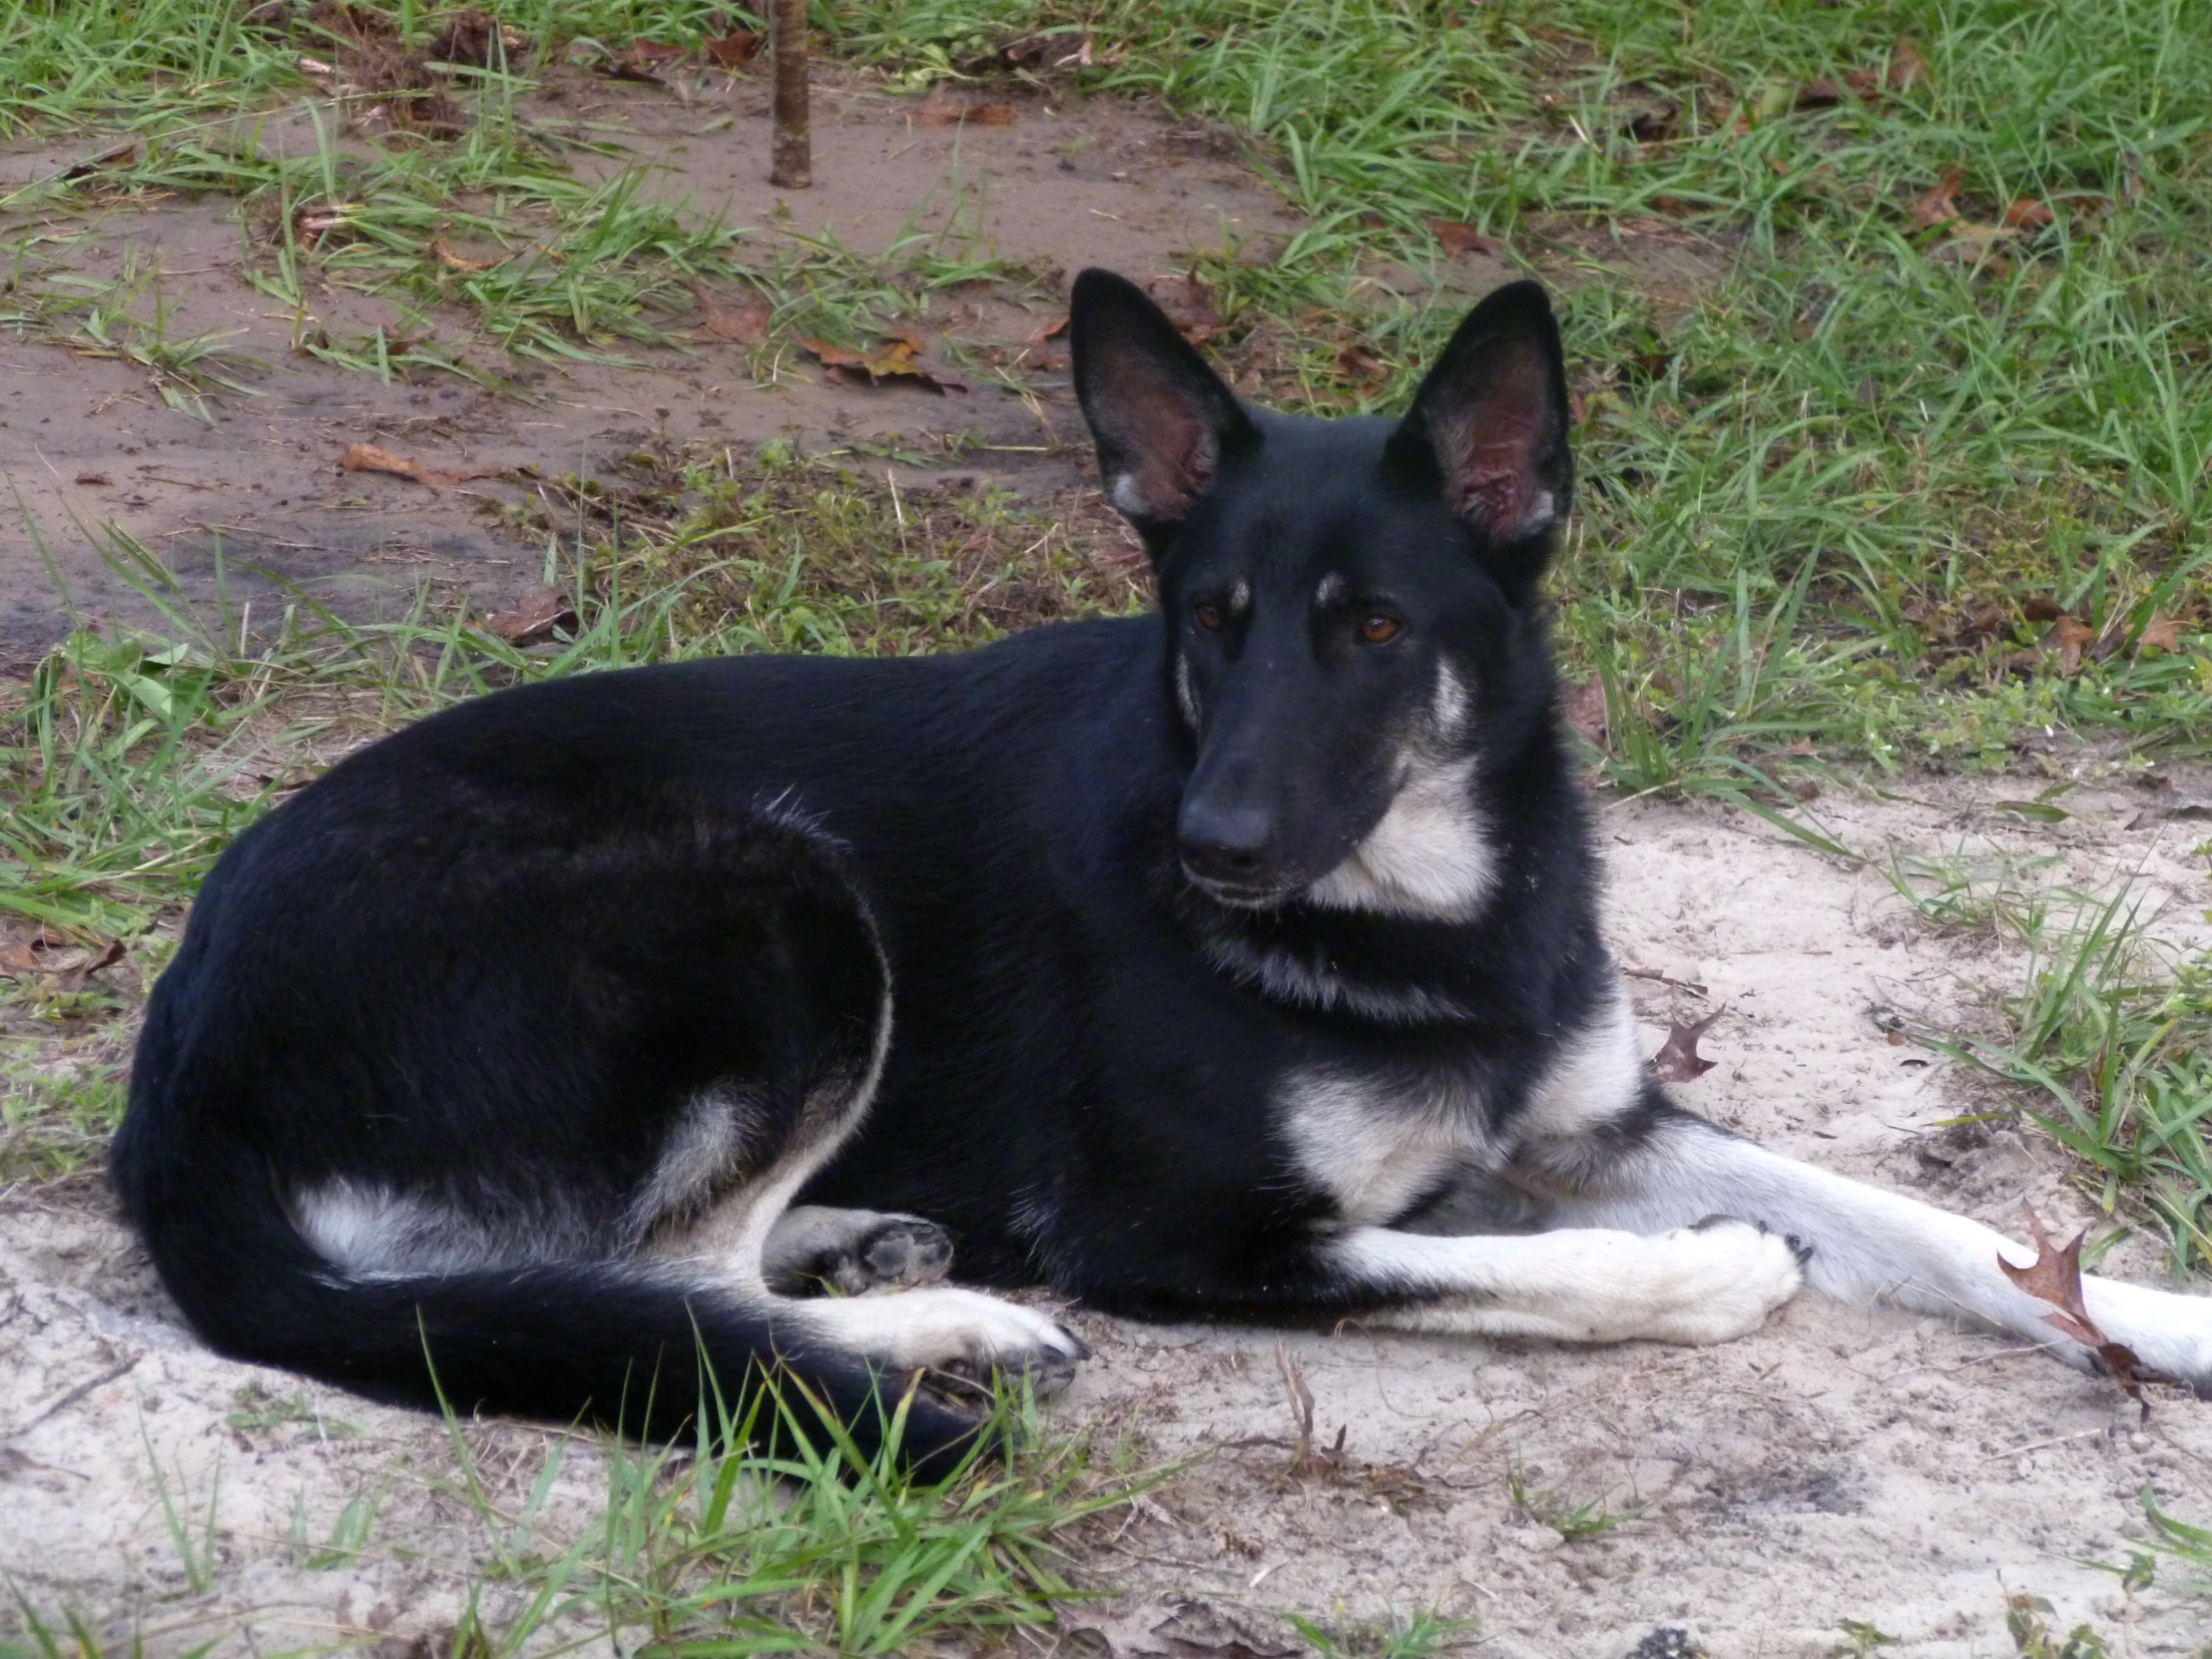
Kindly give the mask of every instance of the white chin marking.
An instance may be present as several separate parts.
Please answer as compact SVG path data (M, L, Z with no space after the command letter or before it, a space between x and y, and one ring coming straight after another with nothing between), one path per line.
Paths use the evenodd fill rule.
M1324 907L1449 921L1471 921L1489 897L1497 882L1496 859L1484 818L1471 799L1472 758L1441 764L1413 762L1381 822L1339 866L1306 889L1307 900Z
M1496 857L1485 819L1471 796L1475 759L1461 752L1471 705L1469 693L1448 665L1440 666L1421 730L1402 747L1399 785L1383 817L1342 864L1307 889L1306 898L1325 907L1448 921L1470 921L1488 899L1497 882Z

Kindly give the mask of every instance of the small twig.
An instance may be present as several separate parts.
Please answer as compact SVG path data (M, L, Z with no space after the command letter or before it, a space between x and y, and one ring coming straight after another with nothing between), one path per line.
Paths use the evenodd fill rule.
M771 184L782 189L806 189L812 185L811 136L808 71L807 0L775 0L772 12L774 82Z
M48 1404L0 1434L0 1440L13 1439L25 1433L101 1386L121 1377L133 1369L143 1357L135 1355L104 1373L69 1389Z
M1623 965L1620 971L1628 976L1651 980L1684 990L1700 997L1706 997L1711 994L1705 984L1675 978L1660 971L1628 965Z
M1982 1460L1992 1460L2004 1457L2019 1455L2061 1444L2107 1434L2109 1430L2102 1428L2095 1428L2074 1433L2050 1437L2016 1446L2002 1448L1982 1455Z

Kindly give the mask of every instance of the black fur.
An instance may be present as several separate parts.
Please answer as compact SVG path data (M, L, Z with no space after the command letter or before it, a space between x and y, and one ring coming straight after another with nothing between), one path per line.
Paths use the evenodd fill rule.
M1074 290L1077 379L1107 473L1158 565L1158 616L1046 628L959 657L890 661L737 658L578 678L492 696L434 717L351 758L243 835L211 877L151 1006L114 1167L119 1188L173 1295L214 1346L389 1398L427 1402L431 1371L451 1401L565 1420L585 1411L665 1434L694 1410L694 1333L725 1383L780 1360L864 1425L873 1382L866 1364L796 1337L786 1314L639 1266L636 1205L688 1100L725 1088L768 1102L729 1181L749 1180L807 1134L808 1103L859 1087L887 959L895 1009L887 1063L865 1123L804 1195L812 1202L915 1212L950 1229L964 1278L1034 1284L1128 1313L1325 1315L1375 1304L1313 1248L1337 1203L1296 1159L1271 1104L1288 1074L1327 1067L1409 1084L1446 1076L1502 1132L1541 1071L1613 984L1595 926L1587 835L1553 719L1554 687L1534 582L1570 493L1556 331L1533 283L1505 288L1470 316L1405 422L1298 420L1241 407L1134 287L1088 272ZM1305 893L1373 831L1419 743L1457 765L1495 878L1463 915L1322 905ZM336 1272L294 1229L298 1193L342 1181L424 1196L499 1244L484 1266L379 1279ZM957 1446L964 1420L918 1401L912 1434L923 1451ZM1467 699L1456 727L1432 730L1442 668ZM1618 1132L1634 1138L1661 1107L1653 1091Z

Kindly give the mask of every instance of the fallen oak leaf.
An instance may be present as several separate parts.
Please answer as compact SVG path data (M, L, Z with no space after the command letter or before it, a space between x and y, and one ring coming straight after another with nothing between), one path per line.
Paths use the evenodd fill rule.
M2132 1350L2107 1338L2085 1308L2079 1256L2087 1235L2086 1229L2064 1247L2054 1247L2032 1206L2022 1201L2023 1216L2036 1257L2027 1267L2016 1267L1998 1252L1997 1264L2004 1276L2024 1293L2052 1309L2043 1322L2088 1350L2117 1386L2138 1404L2145 1419L2151 1409L2141 1382L2164 1380L2144 1367Z
M2093 630L2069 613L2062 613L2053 624L2042 643L2046 651L2056 648L2059 673L2070 676L2079 673L2083 651L2093 643L2096 637Z
M2181 650L2179 620L2172 617L2154 615L2138 636L2135 643L2135 650L2152 649L2170 653Z
M1898 92L1906 91L1928 75L1928 63L1911 39L1900 38L1897 42L1884 79L1889 89Z
M1686 1082L1695 1080L1713 1069L1717 1062L1705 1059L1697 1051L1699 1039L1726 1011L1725 1005L1702 1019L1686 1025L1670 1021L1668 1036L1650 1062L1653 1072L1663 1081Z
M2034 230L2048 228L2055 223L2055 212L2048 202L2034 199L2019 199L2008 204L2002 216L2002 222L2005 227L2016 230Z
M946 91L944 82L933 86L922 102L913 112L911 119L917 126L956 126L960 125L1009 126L1015 124L1016 116L1013 106L1002 103L972 103L952 97Z
M703 44L707 55L724 68L735 69L746 67L760 53L763 38L752 30L739 28L724 36L707 39Z
M111 940L94 960L79 966L64 969L56 977L61 989L71 991L82 990L92 976L121 961L127 952L121 940Z
M532 588L522 596L514 610L486 617L478 626L511 646L520 647L538 643L552 638L556 630L565 628L573 635L580 624L572 603L560 589Z
M772 307L757 293L749 293L734 305L724 305L701 282L691 283L692 292L701 309L701 328L714 338L745 346L758 346L766 341L773 314Z
M1500 243L1461 222L1432 219L1426 222L1445 253L1454 257L1471 253L1485 257L1496 257L1502 252Z
M1911 212L1912 223L1916 229L1927 230L1954 223L1962 217L1954 199L1963 184L1962 170L1953 168L1938 183L1913 202Z
M346 446L339 459L341 470L379 473L402 477L436 489L476 479L498 476L508 469L501 467L451 469L425 465L368 443L354 443Z
M475 273L489 270L504 262L498 260L473 260L458 254L441 240L433 239L426 246L426 253L443 266L460 272Z
M917 360L923 344L910 334L892 338L872 352L864 353L810 337L801 337L799 343L825 365L826 377L838 384L871 385L898 379L940 395L949 391L967 391L966 384L926 369Z

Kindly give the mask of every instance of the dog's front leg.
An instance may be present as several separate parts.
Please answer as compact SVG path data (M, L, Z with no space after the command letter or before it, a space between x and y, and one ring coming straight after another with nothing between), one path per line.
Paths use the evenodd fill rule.
M1785 1157L1661 1103L1640 1146L1587 1158L1567 1137L1535 1141L1519 1150L1516 1174L1552 1198L1551 1223L1559 1227L1659 1230L1719 1214L1756 1222L1802 1241L1811 1250L1806 1274L1813 1287L1854 1305L1889 1302L1918 1311L1962 1316L2044 1345L2083 1370L2094 1366L2090 1353L2057 1333L2046 1321L2051 1307L2017 1289L1998 1267L1999 1257L2025 1267L2034 1252L1973 1221ZM2084 1302L2091 1317L2108 1338L2129 1347L2144 1364L2212 1395L2212 1298L2184 1296L2094 1277L2083 1278Z
M1332 1271L1350 1281L1355 1295L1378 1306L1363 1321L1421 1331L1524 1336L1593 1343L1643 1339L1698 1346L1728 1340L1755 1329L1802 1283L1800 1260L1790 1241L1743 1222L1720 1221L1649 1236L1592 1227L1523 1235L1433 1236L1378 1227L1354 1228L1323 1247Z

